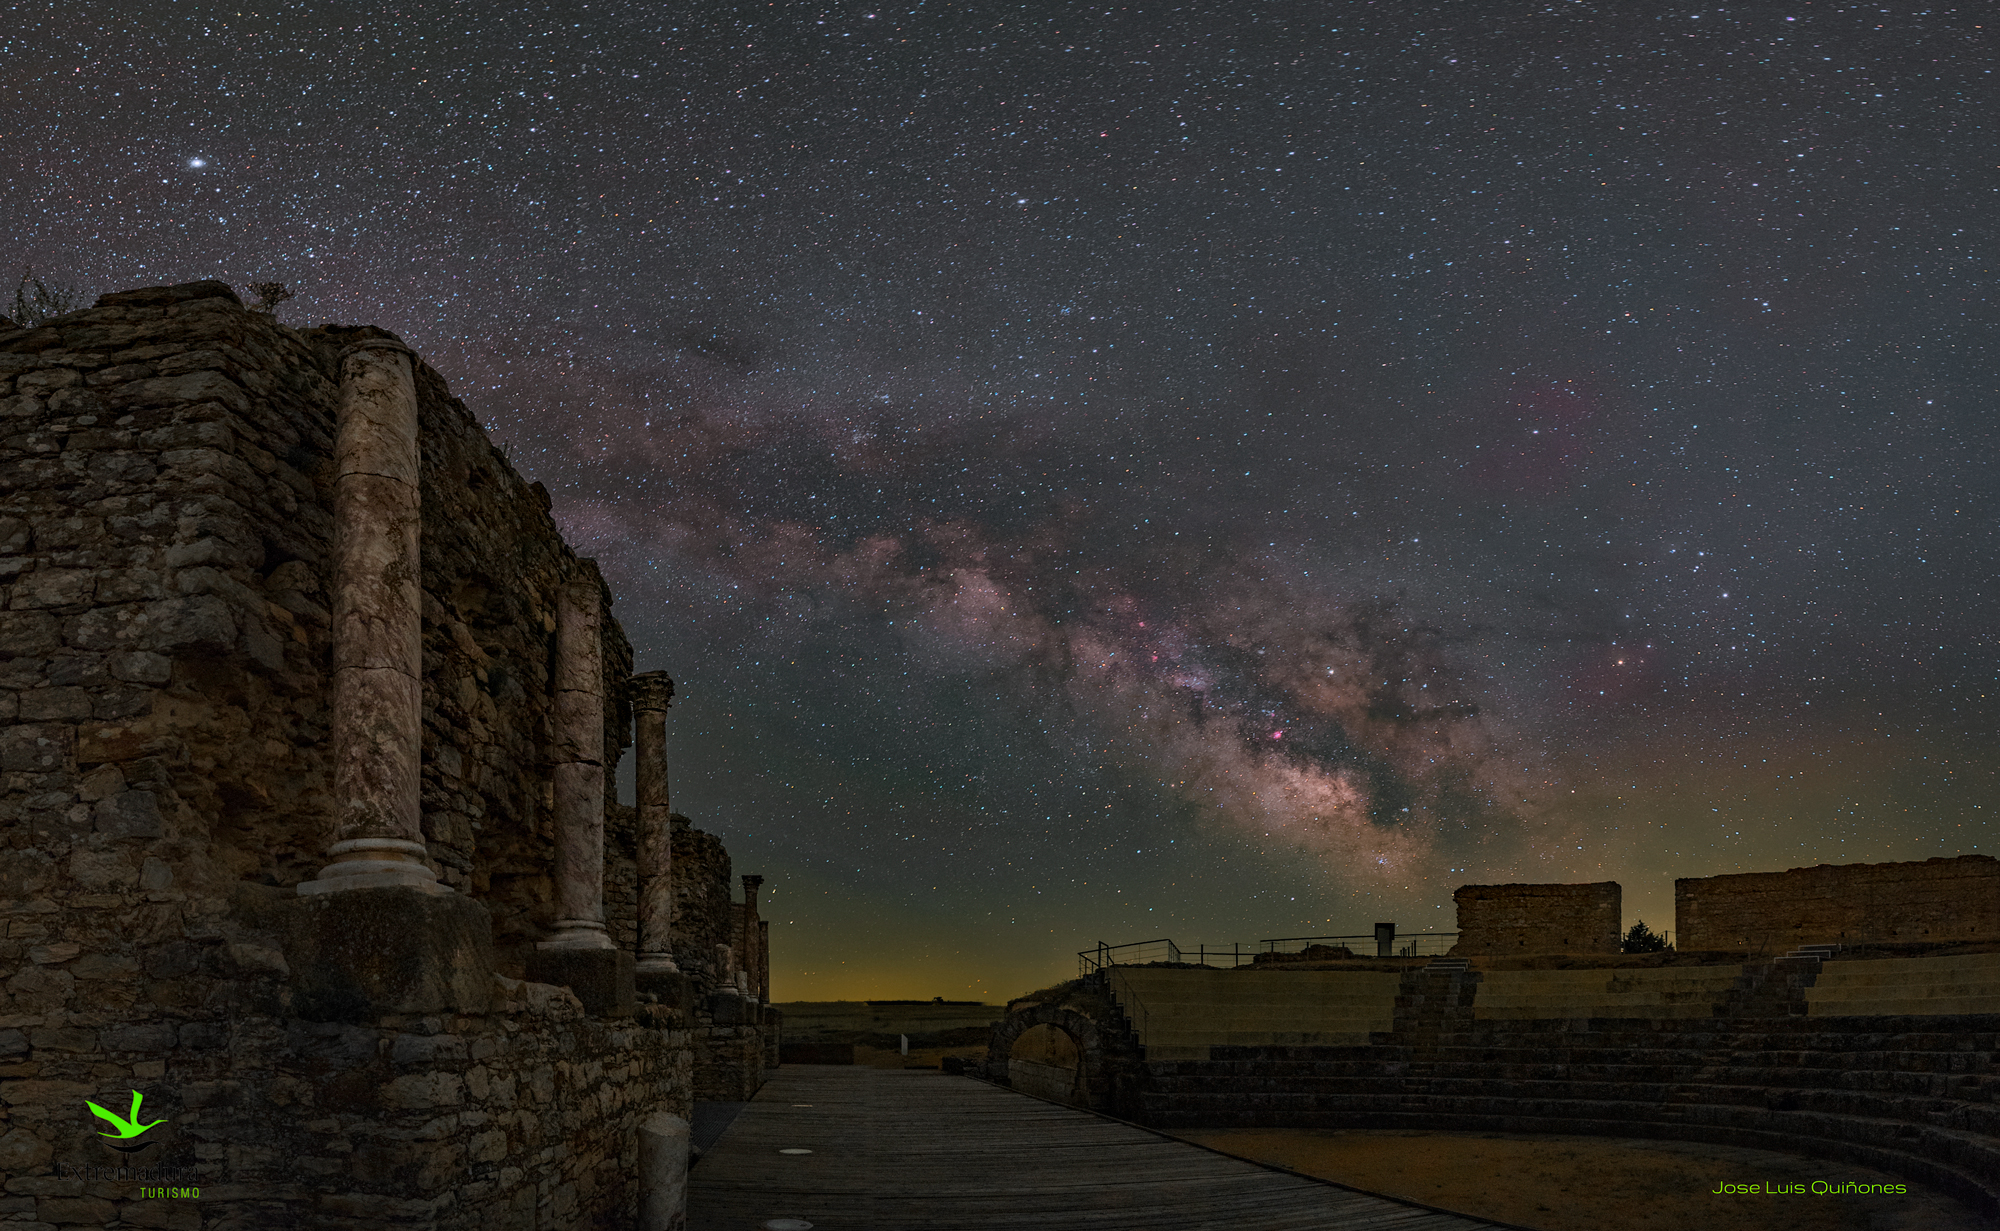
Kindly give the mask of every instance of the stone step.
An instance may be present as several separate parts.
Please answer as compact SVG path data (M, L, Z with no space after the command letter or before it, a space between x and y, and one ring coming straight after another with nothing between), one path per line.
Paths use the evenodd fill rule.
M1807 1011L1814 1017L1844 1016L1853 1017L1926 1017L1984 1015L2000 1014L2000 993L1972 995L1888 995L1885 990L1872 988L1846 995L1808 996Z
M1371 1031L1365 1028L1350 1030L1237 1030L1151 1029L1142 1034L1140 1042L1149 1049L1159 1046L1189 1047L1242 1046L1254 1047L1273 1046L1360 1046L1368 1044Z

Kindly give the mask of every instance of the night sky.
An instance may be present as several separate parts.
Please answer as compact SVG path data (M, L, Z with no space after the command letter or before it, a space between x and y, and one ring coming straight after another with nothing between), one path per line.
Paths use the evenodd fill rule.
M1984 6L1295 3L796 5L56 2L11 4L0 37L0 259L87 294L206 277L290 284L280 320L387 326L441 370L610 579L641 667L674 674L674 802L766 879L776 999L1010 996L1073 973L1078 948L1168 935L1184 945L1453 925L1452 890L1469 882L1620 880L1629 922L1671 929L1673 877L1994 851L1997 750L1995 246L2000 210L1993 12Z

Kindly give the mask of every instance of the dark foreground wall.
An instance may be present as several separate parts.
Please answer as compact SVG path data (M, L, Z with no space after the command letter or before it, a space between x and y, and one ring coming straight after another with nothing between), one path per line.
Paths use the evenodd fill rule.
M332 436L340 349L374 329L292 330L246 308L219 282L119 293L34 331L0 329L0 1107L5 1216L53 1226L182 1226L197 1207L143 1195L144 1182L199 1185L201 1225L220 1228L628 1226L638 1207L636 1126L652 1112L688 1113L697 1034L721 1032L734 1049L757 1022L713 1023L705 967L680 994L591 1014L564 988L518 980L554 915L550 728L555 586L588 565L560 539L544 492L517 475L427 364L415 363L422 440L423 826L431 861L452 895L415 902L375 889L302 900L293 890L325 861ZM609 808L607 922L622 945L634 944L631 810ZM615 619L604 622L606 774L626 744L629 649ZM137 1090L160 1125L132 1155L110 1151L85 1100L123 1112Z

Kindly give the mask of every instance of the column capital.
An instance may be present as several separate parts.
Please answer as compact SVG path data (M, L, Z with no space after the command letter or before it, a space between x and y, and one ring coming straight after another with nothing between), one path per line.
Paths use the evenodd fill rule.
M633 709L638 712L663 712L669 709L675 693L675 683L666 671L653 671L631 675L627 683L627 694Z

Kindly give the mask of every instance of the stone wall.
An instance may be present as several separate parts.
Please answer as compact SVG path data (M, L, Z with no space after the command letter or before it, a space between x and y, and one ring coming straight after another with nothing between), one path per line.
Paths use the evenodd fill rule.
M1454 893L1460 937L1451 952L1456 955L1618 953L1621 944L1622 890L1616 882L1576 884L1465 885Z
M1680 879L1675 882L1677 946L1683 949L1765 949L1778 953L1803 944L1874 942L2000 941L2000 861L1980 854L1915 862L1816 866L1777 872Z
M554 840L549 758L557 585L595 568L561 541L544 490L521 479L431 368L414 359L422 447L422 831L432 869L454 892L405 917L350 909L373 889L301 899L293 890L324 864L329 819L328 706L332 446L342 348L382 331L333 327L294 331L248 309L220 282L117 293L32 331L0 329L0 1032L0 1215L50 1226L175 1226L196 1216L208 1227L626 1226L637 1207L636 1127L647 1114L688 1111L697 1033L763 1029L760 1023L714 1025L685 995L623 1017L591 1018L567 989L515 981L553 919ZM606 925L618 947L634 948L635 843L629 807L606 813ZM602 622L607 781L627 741L630 646L611 617ZM142 1157L111 1154L84 1100L123 1110L137 1089L166 1136ZM693 900L729 899L727 855L718 840L691 830ZM102 1176L134 1162L193 1177L200 1203L140 1199L136 1181Z
M732 867L728 851L717 837L694 828L688 817L677 813L672 815L675 908L674 959L680 969L694 979L701 994L711 992L719 985L720 973L716 968L716 947L732 945L737 909L732 897Z

